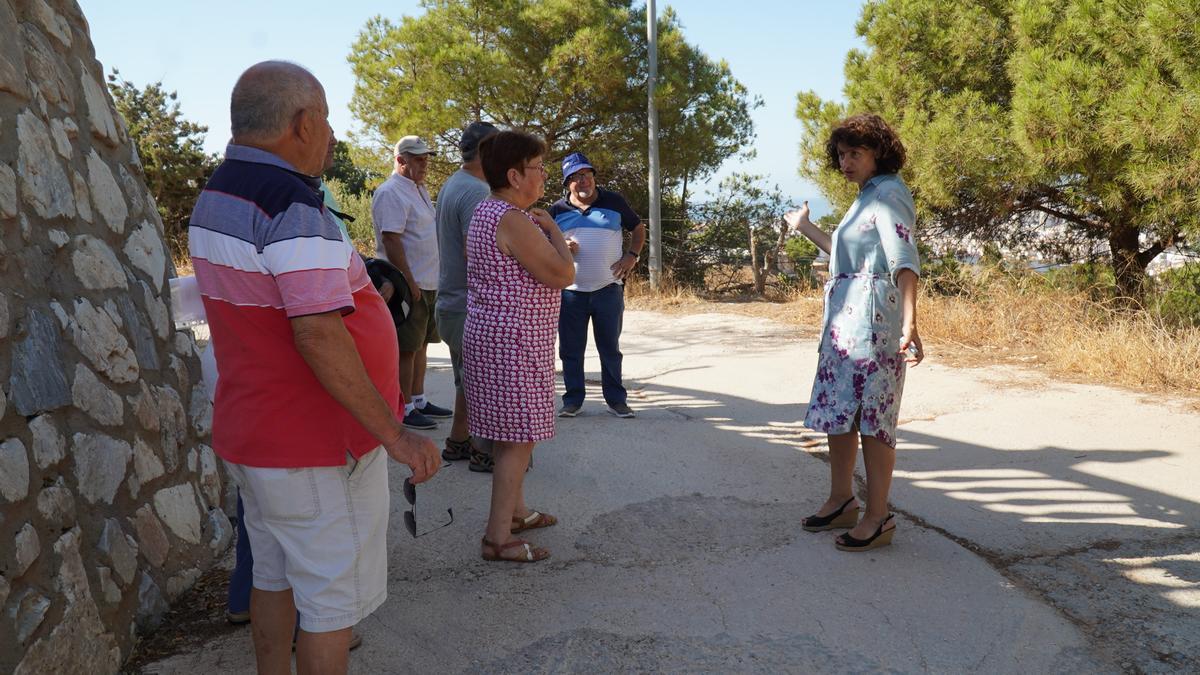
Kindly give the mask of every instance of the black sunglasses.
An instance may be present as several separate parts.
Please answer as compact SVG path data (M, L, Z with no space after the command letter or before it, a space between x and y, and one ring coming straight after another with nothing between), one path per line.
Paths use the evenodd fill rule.
M416 489L410 478L405 478L403 485L403 494L410 507L404 514L404 523L406 528L410 535L414 538L425 535L448 526L454 522L453 508L448 508L447 512L450 518L449 521L430 530L418 534L415 515ZM447 463L442 465L444 468L450 465Z

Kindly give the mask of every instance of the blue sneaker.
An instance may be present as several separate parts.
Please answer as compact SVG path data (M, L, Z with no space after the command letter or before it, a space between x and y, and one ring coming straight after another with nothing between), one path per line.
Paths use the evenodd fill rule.
M434 418L452 418L454 414L453 411L436 405L426 400L424 407L414 409L425 417Z
M420 412L415 409L406 414L403 419L403 425L408 428L423 430L437 429L437 423Z

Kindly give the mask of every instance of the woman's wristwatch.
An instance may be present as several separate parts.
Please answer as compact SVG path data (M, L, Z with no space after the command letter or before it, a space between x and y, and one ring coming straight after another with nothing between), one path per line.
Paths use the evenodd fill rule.
M635 252L630 250L625 252L625 255L629 255L634 257L635 261L636 262L640 260L640 256L639 254Z

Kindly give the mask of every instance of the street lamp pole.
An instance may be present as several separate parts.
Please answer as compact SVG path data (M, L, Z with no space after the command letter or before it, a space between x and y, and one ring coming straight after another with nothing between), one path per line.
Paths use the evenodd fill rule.
M659 289L662 271L661 228L661 206L658 131L658 117L655 98L657 74L657 28L655 0L647 0L648 74L648 89L649 171L648 185L649 191L649 275L651 288L656 291Z

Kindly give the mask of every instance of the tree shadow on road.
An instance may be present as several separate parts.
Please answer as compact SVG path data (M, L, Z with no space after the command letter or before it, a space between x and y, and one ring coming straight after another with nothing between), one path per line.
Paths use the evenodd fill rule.
M985 557L1003 573L1035 591L1094 636L1106 651L1142 670L1200 668L1200 542L1194 527L1200 520L1200 501L1145 487L1144 463L1178 458L1178 453L1157 449L1064 448L1010 449L948 438L901 426L892 500L897 510ZM711 425L714 431L736 435L742 445L748 441L784 448L827 461L826 435L806 429L801 422L807 403L770 404L721 392L694 390L649 382L633 384L631 397L647 414L654 409ZM856 471L862 488L861 458ZM825 495L811 495L813 505Z
M1178 454L1155 448L1138 449L1042 447L1031 449L1004 448L1000 439L966 441L928 433L929 421L915 420L898 428L898 458L892 493L894 508L920 525L934 529L988 560L1003 574L1037 594L1094 637L1097 647L1140 670L1199 668L1200 645L1200 544L1193 525L1200 521L1200 501L1146 487L1144 463L1171 461ZM720 391L665 385L655 379L709 366L699 360L626 381L631 403L642 420L702 424L729 439L727 446L739 452L801 454L826 461L825 435L804 428L802 421L807 402L769 403ZM647 444L647 452L678 452L668 437L642 438L639 426L627 426L621 440ZM723 328L685 332L686 344L740 341ZM570 443L572 434L588 433L586 425L559 425L560 442ZM602 401L595 372L588 375L588 402ZM824 493L800 497L814 506L824 500ZM586 405L583 419L599 413Z

